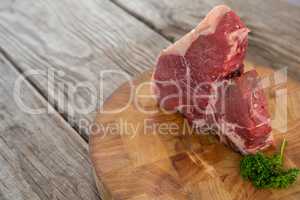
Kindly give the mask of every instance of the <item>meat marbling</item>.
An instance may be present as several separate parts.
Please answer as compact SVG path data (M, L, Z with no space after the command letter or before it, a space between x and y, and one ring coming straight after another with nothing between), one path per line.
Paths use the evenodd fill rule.
M152 78L154 83L153 90L161 107L170 111L178 111L182 113L191 124L202 132L210 131L219 136L220 141L230 146L244 154L254 153L271 145L273 141L271 133L270 120L268 112L266 99L264 95L263 90L259 83L259 79L255 70L244 73L244 68L243 61L246 54L248 43L248 34L249 30L237 15L227 6L222 5L214 8L198 26L179 40L161 52L158 58L157 64Z

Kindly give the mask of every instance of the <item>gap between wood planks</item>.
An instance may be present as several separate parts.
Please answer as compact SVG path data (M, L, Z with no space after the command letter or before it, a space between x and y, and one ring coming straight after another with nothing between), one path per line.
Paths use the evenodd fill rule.
M17 71L39 94L45 101L47 101L60 117L68 124L69 124L72 129L87 143L88 143L88 138L84 136L86 135L80 134L79 128L74 122L74 125L68 121L66 114L59 112L58 113L58 109L56 105L52 105L46 95L35 85L33 81L29 79L25 76L24 77L23 72L21 69L18 65L8 53L0 46L0 52L3 56Z
M115 0L110 0L112 3L121 9L129 15L130 15L139 21L144 24L152 30L161 36L165 39L172 43L173 43L175 38L171 36L166 36L168 35L163 34L161 30L157 29L153 23L145 18L127 8L120 3Z

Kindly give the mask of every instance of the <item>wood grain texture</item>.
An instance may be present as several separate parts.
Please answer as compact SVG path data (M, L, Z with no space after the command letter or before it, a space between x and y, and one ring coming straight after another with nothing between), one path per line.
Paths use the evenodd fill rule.
M275 200L283 199L294 200L300 198L300 179L288 189L280 190L257 190L248 182L241 179L239 172L239 163L241 156L217 141L213 136L197 135L194 131L188 132L189 128L180 114L165 114L159 109L155 100L146 96L152 94L149 83L138 89L139 84L149 82L152 72L147 72L135 79L133 92L135 100L123 111L115 114L99 113L96 119L94 128L90 137L90 154L95 173L95 177L98 183L99 190L105 193L104 200L113 199L138 199L149 200L156 199L169 200L202 199L225 200L243 200L247 199L264 200ZM269 100L269 108L272 115L273 132L277 145L281 142L284 136L289 142L285 154L285 165L290 166L300 166L300 136L299 127L300 109L299 105L300 97L300 82L289 78L286 83L281 84L281 89L285 88L287 93L287 132L282 135L283 118L285 111L277 108L284 106L278 100L278 88L274 91L275 84L273 83L265 90ZM126 104L130 97L130 84L123 84L107 101L103 106L106 111L112 110ZM259 66L256 70L267 80L274 80L279 75L269 67ZM154 111L154 113L142 113L139 108L149 111ZM251 68L253 63L246 62L247 68Z
M87 145L73 129L53 110L49 115L48 113L36 115L26 113L18 105L14 95L15 89L15 83L19 80L21 84L21 92L18 96L25 105L33 109L47 109L48 106L51 107L17 71L0 55L0 92L1 96L0 101L0 200L26 200L28 199L33 200L60 199L68 200L72 199L81 200L95 200L99 198L93 178L87 153Z
M282 0L264 0L266 1L254 0L249 1L241 0L186 0L188 1L176 0L172 1L166 0L149 0L145 1L135 0L111 0L120 6L136 16L167 37L178 39L197 25L213 7L220 4L226 4L236 11L251 30L250 37L250 50L273 63L269 67L279 68L288 67L288 70L298 78L300 77L300 19L300 7Z
M75 128L80 130L86 136L86 125L82 129L80 120L85 119L89 121L94 118L95 110L115 89L128 79L122 75L105 73L102 86L100 73L106 70L110 70L127 73L129 78L153 66L155 58L161 49L167 46L169 42L137 20L107 0L84 0L80 1L66 0L17 0L1 2L0 17L0 45L5 52L15 63L21 71L26 72L30 70L39 70L42 74L28 77L55 108L65 116ZM91 90L82 88L70 94L70 88L80 84L90 85ZM52 81L46 77L54 71L56 75ZM104 92L99 94L101 86ZM83 108L90 108L82 113ZM96 102L90 100L96 98Z

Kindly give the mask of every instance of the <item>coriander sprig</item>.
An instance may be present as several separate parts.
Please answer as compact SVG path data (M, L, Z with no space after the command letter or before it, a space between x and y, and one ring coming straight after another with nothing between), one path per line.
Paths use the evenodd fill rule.
M247 180L250 180L256 188L285 188L295 182L300 172L298 168L292 168L287 170L283 168L283 157L285 148L287 143L285 139L284 139L281 146L279 154L271 155L273 156L268 156L260 152L254 155L248 155L242 158L240 165L240 172L242 177Z

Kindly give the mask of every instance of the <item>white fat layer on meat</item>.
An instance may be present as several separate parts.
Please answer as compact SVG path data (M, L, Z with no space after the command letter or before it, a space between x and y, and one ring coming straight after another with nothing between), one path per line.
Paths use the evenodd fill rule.
M246 38L247 40L248 33L251 31L247 28L241 28L229 34L227 37L228 42L230 45L231 46L229 54L227 56L227 61L231 60L231 58L235 56L237 54L245 50L246 49L241 49L246 47L239 47L239 43L240 45Z
M272 134L269 134L268 138L265 140L263 145L259 146L256 147L251 149L247 149L247 153L245 154L254 153L255 153L259 150L263 150L270 146L272 144L273 144L274 139Z
M219 136L221 143L223 143L227 144L226 136L235 146L236 146L241 153L246 154L247 154L245 143L244 139L239 136L235 131L236 128L240 127L238 124L234 123L230 123L222 119L218 122L216 122L212 125L210 126L212 127L211 130L214 130L214 133ZM206 125L206 121L202 119L197 119L199 120L194 120L193 123L196 127L201 127Z
M235 145L242 154L246 154L248 152L244 151L246 150L245 143L244 139L242 138L237 134L236 134L235 130L240 127L238 124L234 123L230 123L222 119L218 124L218 129L217 133L220 138L222 143L227 143L226 140L225 136L227 136L230 141L235 144Z
M212 127L216 127L218 129L216 130L212 128L207 128L207 130L214 130L214 133L219 136L221 144L222 143L228 144L226 137L232 142L241 153L245 155L248 154L257 152L257 150L262 150L266 148L272 144L273 142L273 138L272 134L269 134L268 138L266 139L262 145L259 145L252 149L246 148L245 144L245 140L237 134L236 133L236 128L244 128L237 124L228 122L223 119L222 119L210 126ZM196 127L201 127L206 125L206 121L202 119L197 119L199 120L194 120L193 123Z
M222 121L218 123L220 128L217 134L220 136L218 137L225 139L224 136L227 136L229 139L237 148L242 154L246 154L253 153L257 152L257 150L262 150L267 147L271 144L273 143L273 138L272 134L269 134L268 138L266 139L262 145L258 145L254 148L251 149L247 148L246 148L244 139L237 134L236 135L235 129L238 128L242 128L242 127L235 123L230 123L224 120L220 120ZM226 141L222 141L222 139L221 142L226 143Z
M161 52L161 56L164 55L177 55L184 56L186 52L192 43L201 35L207 35L212 34L214 33L219 22L225 14L231 11L230 7L223 5L219 5L221 6L217 6L209 12L205 19L201 21L199 25L194 29L172 45L170 46L166 49Z

